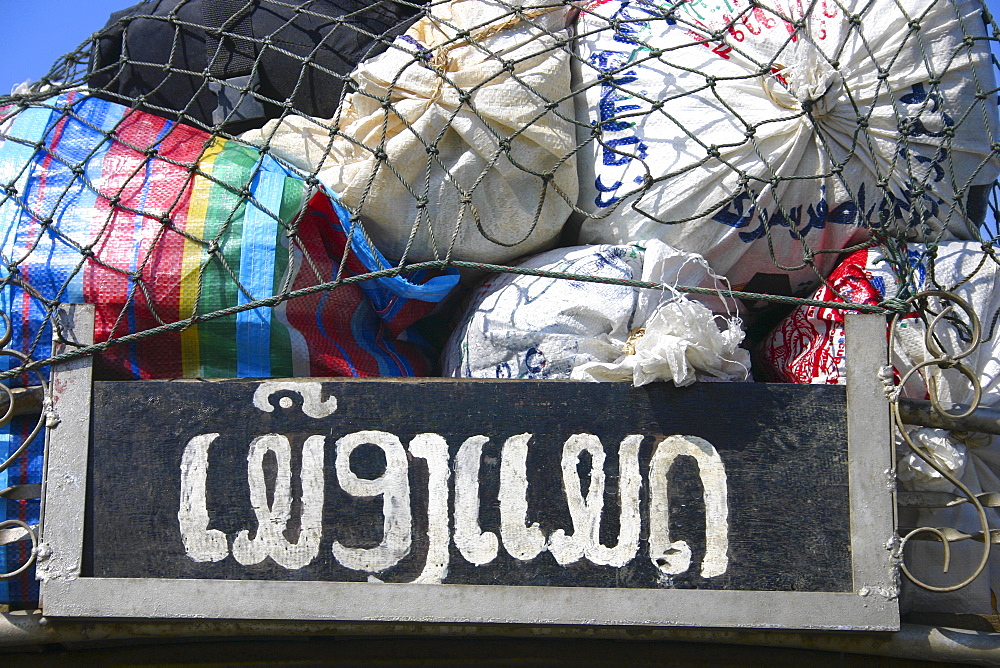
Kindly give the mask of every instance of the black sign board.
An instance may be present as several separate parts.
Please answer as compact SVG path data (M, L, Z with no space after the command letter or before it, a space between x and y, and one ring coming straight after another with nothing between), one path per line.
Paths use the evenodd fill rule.
M628 385L548 382L234 382L152 383L95 383L83 576L101 577L367 581L472 584L848 592L852 589L845 392L839 387L710 383L682 390L662 384L636 389Z
M774 626L891 628L896 622L890 557L884 547L888 527L876 525L861 488L880 489L877 470L866 479L849 444L848 393L838 387L713 383L685 388L541 381L361 380L258 380L92 383L77 369L91 399L89 444L77 438L83 456L52 438L40 570L46 614L109 616L357 619L593 623L670 623ZM820 620L793 617L822 601L833 601ZM52 467L80 467L85 483L70 482ZM67 416L74 385L61 378L65 392L56 405ZM749 603L757 612L722 612ZM862 545L871 535L884 541L878 548ZM68 506L73 495L82 501L82 513ZM276 602L295 599L294 613ZM859 563L868 553L876 564Z

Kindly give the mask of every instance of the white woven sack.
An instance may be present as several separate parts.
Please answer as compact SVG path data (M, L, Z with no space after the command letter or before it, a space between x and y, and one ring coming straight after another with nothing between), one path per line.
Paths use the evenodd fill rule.
M318 176L350 208L361 213L365 228L379 249L392 260L420 261L446 258L487 262L504 262L553 245L578 195L572 103L569 99L569 53L561 46L568 37L566 7L494 0L455 0L430 6L428 13L381 54L361 64L352 75L359 89L346 98L337 118L325 121L292 115L241 137L252 143L270 143L272 153ZM512 12L517 5L523 7L520 17Z
M711 308L722 313L735 310L735 306L720 298L706 298L707 306L670 289L660 291L620 285L507 273L492 277L476 290L461 324L449 339L442 357L443 375L461 377L602 380L631 380L635 385L670 380L682 386L700 379L747 380L750 355L738 346L744 337L739 318L712 314ZM592 246L551 250L522 262L522 268L616 279L664 283L670 286L723 287L702 258L675 250L655 239L638 245Z
M999 172L990 145L998 139L996 106L982 94L995 88L989 51L985 36L981 2L971 0L904 0L898 3L866 0L673 2L597 0L581 13L577 26L580 63L576 82L581 141L599 135L581 155L581 207L596 218L583 222L580 243L621 243L654 236L680 249L704 255L714 269L740 288L760 273L787 276L789 291L803 295L831 270L837 254L811 254L818 249L842 249L867 237L861 226L879 222L883 209L890 223L913 240L972 238L966 202L971 186L990 184Z

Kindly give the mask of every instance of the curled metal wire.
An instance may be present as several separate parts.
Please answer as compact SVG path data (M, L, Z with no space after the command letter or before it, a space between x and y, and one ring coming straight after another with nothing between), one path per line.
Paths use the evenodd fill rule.
M11 519L10 520L0 521L0 530L8 529L17 527L23 529L32 543L32 547L28 559L24 562L16 569L5 573L0 573L0 581L12 579L17 577L29 569L36 561L38 549L38 538L34 528L21 520Z
M41 431L45 424L47 416L50 397L48 384L45 379L37 370L33 372L43 389L43 393L46 398L43 404L43 410L35 426L15 452L9 455L0 465L0 472L6 470L24 453ZM23 363L31 362L30 357L16 350L5 347L11 342L13 334L13 327L9 316L0 310L0 317L3 321L4 327L4 333L0 340L0 356L14 357ZM7 395L8 405L5 413L0 419L0 427L7 425L13 418L15 411L15 399L12 390L4 384L0 383L0 390Z
M23 440L19 447L0 464L0 471L6 470L23 455L42 430L46 423L51 403L48 383L38 371L33 371L43 390L43 408L37 422L29 434ZM12 579L24 573L35 563L37 556L38 538L34 528L20 520L11 519L0 522L0 530L17 527L25 530L33 545L28 558L14 570L0 574L0 580ZM30 357L16 350L7 348L13 337L13 327L10 317L4 312L0 310L0 318L3 322L4 332L0 339L0 356L14 357L21 363L31 362ZM0 390L6 395L8 402L7 410L0 419L0 427L7 425L14 417L16 408L14 394L8 386L0 382Z
M925 348L932 358L914 366L900 378L899 387L903 387L919 371L933 367L940 369L955 369L969 380L973 389L973 399L966 410L958 413L951 412L942 405L938 397L936 376L932 373L926 375L926 382L933 409L942 416L953 419L961 419L970 416L981 400L982 388L974 372L962 362L977 349L981 342L981 326L979 318L967 302L953 293L940 290L922 291L906 301L911 309L926 304L929 299L937 297L945 306L927 322L924 337ZM960 582L946 586L929 585L918 578L906 567L905 558L900 562L900 568L907 578L922 588L936 592L951 592L968 586L982 573L988 562L990 551L990 529L983 505L978 496L939 464L934 457L911 438L904 424L899 405L899 389L890 394L891 411L898 431L910 450L956 487L965 498L976 510L982 527L983 547L980 562L971 574ZM956 306L966 316L971 330L968 345L958 352L948 352L940 345L937 331L938 326L954 318ZM908 532L900 541L900 553L909 540L930 534L943 544L943 559L942 572L948 573L951 556L948 535L940 529L932 527L919 527ZM897 312L892 321L890 331L894 334L901 314ZM921 308L921 313L927 313L927 308Z

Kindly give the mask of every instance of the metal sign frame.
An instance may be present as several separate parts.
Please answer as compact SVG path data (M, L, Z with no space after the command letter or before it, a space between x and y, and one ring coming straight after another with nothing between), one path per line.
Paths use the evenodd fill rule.
M899 629L898 591L889 409L878 373L886 362L885 321L883 316L851 315L847 317L848 372L847 395L848 468L853 592L750 591L671 589L624 589L539 586L363 583L302 581L109 578L83 576L84 530L89 452L91 373L90 360L77 360L53 371L54 406L59 422L49 432L38 565L43 613L54 617L260 620L275 619L341 621L676 626L890 631ZM77 306L63 314L68 329L81 344L93 336L93 310Z

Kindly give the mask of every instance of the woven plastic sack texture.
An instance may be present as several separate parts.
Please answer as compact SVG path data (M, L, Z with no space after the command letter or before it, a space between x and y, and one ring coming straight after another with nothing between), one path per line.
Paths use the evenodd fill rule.
M698 378L746 379L750 355L738 346L743 337L739 320L713 316L709 308L667 288L663 290L528 275L500 274L484 282L474 293L461 323L449 340L442 357L443 374L459 377L603 380L629 380L639 385L656 380L671 380L682 386ZM552 250L523 261L520 268L621 280L636 280L678 286L721 287L701 257L670 248L657 240L628 246L592 246ZM725 313L728 305L720 299L710 298L712 307Z
M271 152L318 176L347 206L362 212L367 230L377 247L391 259L428 260L449 257L459 260L503 262L553 246L578 196L568 50L565 7L524 3L522 16L513 15L510 4L491 0L456 0L435 5L383 54L362 63L352 75L358 86L334 119L323 121L293 115L241 137L250 142L270 145Z
M942 288L966 300L982 320L984 340L974 353L963 360L983 388L982 407L1000 408L1000 333L992 320L1000 309L1000 267L983 253L979 243L953 242L941 244L931 255L926 245L912 244L900 249L899 259L891 261L884 250L873 248L852 253L830 276L830 287L822 286L813 298L871 305L899 295L902 287L910 294ZM762 357L774 378L785 382L842 384L846 382L844 311L802 305L786 318L762 344ZM1000 489L1000 438L980 433L971 438L940 429L918 428L911 435L943 467L976 493ZM1000 556L994 550L985 574L968 587L948 594L932 593L909 585L904 602L911 609L987 614L991 609L990 588L1000 592ZM950 573L942 573L943 554L937 541L912 541L907 548L907 566L922 580L942 587L962 580L980 560L981 544L971 541L952 544ZM958 370L930 367L920 376L914 376L901 390L902 396L920 399L929 398L926 377L935 376L935 398L949 410L953 402L971 404L974 397L972 384ZM893 363L898 377L914 366L931 358L924 343L926 325L915 313L900 320L893 334ZM901 524L906 526L954 527L971 535L983 530L971 503L949 508L902 509ZM902 489L956 493L956 488L900 442L897 470ZM944 350L955 354L970 346L969 330L945 322L934 328L937 343ZM1000 515L995 508L985 509L992 527L1000 527ZM947 302L934 301L929 310L940 314Z
M597 134L581 157L581 207L595 218L583 222L581 243L621 243L654 236L679 249L701 254L738 289L760 275L777 275L767 291L803 295L834 267L837 255L813 251L842 249L868 237L866 227L884 223L890 232L916 240L972 238L969 205L999 173L990 144L997 140L997 107L987 99L995 86L981 4L972 0L910 0L904 3L824 0L808 3L791 0L666 3L643 0L598 0L587 5L577 22L579 62L576 82L581 141Z
M45 298L97 306L95 338L98 342L295 290L382 268L387 265L355 230L343 272L339 268L351 223L343 207L267 156L236 142L221 140L199 130L78 93L70 93L44 104L23 109L6 120L6 140L0 147L2 181L15 184L16 192L0 205L0 249L4 264ZM110 349L98 359L98 376L113 378L166 378L186 376L341 376L424 375L431 367L417 349L401 338L408 326L432 309L458 278L423 274L340 286L335 290L203 321L181 332L169 332ZM26 307L13 303L7 312L18 318ZM35 152L32 143L41 141L43 149Z

